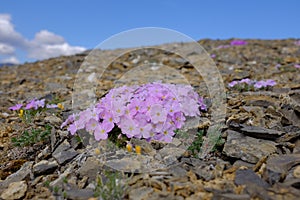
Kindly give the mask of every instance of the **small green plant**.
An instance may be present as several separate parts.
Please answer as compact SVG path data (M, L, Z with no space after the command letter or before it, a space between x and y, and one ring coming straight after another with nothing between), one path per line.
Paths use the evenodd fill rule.
M188 147L188 150L191 151L193 156L196 156L197 154L200 150L203 143L203 140L204 130L202 130L198 131L198 132L195 139L192 144Z
M52 183L48 180L47 180L43 183L45 187L49 188L50 187L50 183Z
M13 137L11 140L14 145L17 146L28 146L32 145L36 143L45 141L49 136L51 132L52 127L49 125L45 125L45 129L32 129L29 131L24 131L21 136L17 137Z
M213 141L215 144L212 150L212 152L216 152L220 146L221 148L225 142L223 138L222 138L220 134L218 138L217 136L215 139L215 141Z
M97 197L101 197L101 199L105 200L109 200L113 199L115 200L119 200L123 199L124 190L121 184L120 185L120 180L122 177L121 173L119 172L114 172L106 171L104 172L105 178L105 182L101 176L97 176L96 181L97 184L95 189L94 196Z
M174 131L176 135L178 138L187 139L189 138L189 134L185 131L183 131L179 129L178 129Z
M54 186L53 191L55 194L58 194L60 189L58 186Z

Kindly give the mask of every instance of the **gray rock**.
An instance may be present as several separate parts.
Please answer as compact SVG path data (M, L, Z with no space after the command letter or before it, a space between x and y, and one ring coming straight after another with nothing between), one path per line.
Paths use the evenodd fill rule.
M62 165L71 160L76 156L78 155L78 152L73 149L68 149L70 150L59 152L61 153L54 154L53 157L57 160L58 164Z
M51 124L57 125L61 125L62 124L62 120L58 117L53 115L49 115L51 116L48 116L44 118L45 122L47 122Z
M276 152L276 143L274 142L260 139L256 139L251 137L246 136L243 134L235 131L229 130L227 132L227 141L224 146L223 152L228 156L238 158L250 163L254 163L258 162L261 157L270 155L271 154L275 152Z
M88 199L94 195L94 191L90 189L71 189L66 191L66 195L68 199L77 200L84 200Z
M169 171L173 176L180 177L185 177L187 172L183 167L176 165L172 166L171 165L168 169L168 173Z
M269 184L268 184L257 175L253 170L247 169L245 170L237 170L236 172L235 181L234 179L235 184L240 185L246 185L253 184L260 187L267 188L269 187Z
M283 131L279 131L272 129L268 129L261 127L252 126L248 126L243 124L240 124L239 132L241 132L248 136L254 137L256 138L267 139L271 139L273 140L280 137L280 136L284 135L284 133Z
M251 163L246 162L241 160L238 160L234 162L233 166L239 167L244 166L249 168L253 168L255 165Z
M3 191L0 197L5 200L19 199L23 197L25 194L27 190L27 185L25 181L21 181L19 182L14 182L10 183L7 189Z
M246 194L232 194L224 193L226 194L222 193L217 193L213 196L212 200L249 200L251 199L250 195Z
M89 182L93 181L95 180L97 175L100 170L100 162L97 158L93 157L88 157L87 159L79 169L78 172L80 176L81 177L85 177L85 176L89 177Z
M143 155L130 154L130 155L116 157L114 158L109 158L104 164L105 167L111 168L119 171L126 172L132 172L130 173L136 172L140 172L138 173L145 172L149 172L157 170L166 168L166 165L162 163L162 162L155 159L151 156Z
M28 177L32 174L31 170L33 163L34 162L25 162L22 167L16 172L7 177L5 180L0 182L0 194L6 188L7 188L10 183L17 182L21 181Z
M159 150L159 154L160 154L165 165L169 166L174 163L177 162L178 162L178 158L183 155L186 150L182 148L170 147L172 148L164 147L163 149Z
M169 147L165 147L160 150L159 151L159 155L160 153L163 158L164 158L168 156L172 156L178 158L184 154L185 150L185 149L173 147L167 148Z
M143 186L144 187L140 187L135 189L130 190L129 195L129 199L139 200L148 199L150 194L153 192L153 188L151 188Z
M71 164L66 170L65 169L63 173L59 175L59 177L50 183L50 187L61 186L66 178L67 177L72 173L74 172L74 165L76 164L71 163Z
M300 163L300 154L285 154L287 155L282 155L270 158L271 159L267 160L266 166L266 170L264 172L263 176L266 181L271 184L275 184L274 183L284 179L286 176L289 170L295 165Z
M71 146L69 142L65 139L55 150L53 153L53 155L57 154L63 151L65 151L71 148Z
M43 175L51 173L58 167L58 163L55 161L54 161L43 160L38 163L36 163L33 167L33 172L35 176Z

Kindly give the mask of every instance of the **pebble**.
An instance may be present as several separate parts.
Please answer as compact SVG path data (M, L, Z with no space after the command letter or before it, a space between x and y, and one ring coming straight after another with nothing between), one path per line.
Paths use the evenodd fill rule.
M11 200L18 199L22 198L25 194L27 190L27 185L25 181L22 181L18 182L14 182L10 183L7 189L3 191L0 197L5 200Z

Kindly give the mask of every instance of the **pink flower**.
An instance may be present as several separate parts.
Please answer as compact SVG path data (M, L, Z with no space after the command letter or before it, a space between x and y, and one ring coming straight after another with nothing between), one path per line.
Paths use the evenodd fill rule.
M27 104L25 108L27 110L34 108L36 111L38 109L38 105L36 103L35 99L32 100L28 103Z
M171 130L167 129L169 130L164 130L163 133L158 134L156 137L156 139L158 139L160 141L168 142L168 143L172 142L173 137L175 134L173 130Z
M133 116L137 114L137 112L140 112L142 105L141 107L141 102L139 100L135 99L133 100L132 100L130 104L128 106L129 112L130 110L130 115Z
M296 68L300 68L300 65L299 64L295 64L294 67ZM300 43L300 41L298 42ZM300 45L300 44L299 44L299 45Z
M74 135L76 133L77 129L76 125L75 124L71 124L68 128L67 130L72 134L70 135Z
M67 119L63 122L60 128L62 129L64 127L70 123L73 123L75 119L75 114L71 114L73 115L69 115Z
M143 138L147 138L146 139L151 137L150 133L151 133L152 128L151 124L147 124L147 125L136 128L139 130L139 136L140 134Z
M165 110L162 105L158 104L154 104L156 105L152 105L149 111L150 119L151 117L151 122L155 123L155 124L159 122L165 122L167 117L167 114Z
M99 123L98 121L93 118L92 118L87 122L86 126L86 130L92 132L90 131L94 131Z
M58 108L58 105L56 104L47 104L46 107L47 108L51 109L54 108Z
M195 92L191 86L183 85L165 84L157 82L158 83L151 83L140 86L125 86L113 89L94 106L83 111L73 117L68 118L62 125L62 127L70 124L68 129L73 135L77 130L84 129L90 132L94 132L95 140L106 139L109 133L115 125L119 127L123 133L129 138L144 138L148 141L152 139L158 139L164 141L171 141L175 129L181 128L185 120L185 116L200 116L199 106L201 110L206 109L206 105L203 103L203 99Z
M108 135L108 132L111 131L111 124L109 123L100 123L102 124L98 124L95 129L94 134L96 140L99 141L100 139L103 140L107 139Z
M123 118L122 117L120 127L124 135L125 133L128 138L131 138L137 135L138 137L139 133L139 130L138 130L136 125L133 120L127 117Z
M176 112L172 118L173 123L174 122L176 128L181 128L184 123L185 119L185 118L182 112L177 112L177 114Z
M248 78L246 78L241 80L238 82L241 83L251 84L253 82Z
M230 45L233 46L242 46L247 44L247 41L241 40L235 40L231 41Z
M238 81L233 81L228 84L229 87L233 87L239 83Z
M39 107L43 108L45 105L45 99L41 99L43 100L38 100L34 103L36 103L37 107Z
M17 104L11 107L9 107L9 109L15 111L16 110L20 110L22 108L23 104Z
M276 81L272 80L273 79L269 79L265 81L266 85L269 86L275 86L276 85Z

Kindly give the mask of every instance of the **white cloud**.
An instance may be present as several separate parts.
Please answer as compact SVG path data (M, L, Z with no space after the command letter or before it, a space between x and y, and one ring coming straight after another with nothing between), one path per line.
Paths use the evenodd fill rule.
M62 55L70 55L78 53L87 50L83 47L77 46L72 46L65 42L64 38L60 36L46 30L43 30L37 33L36 32L35 38L31 41L30 42L30 47L28 50L28 55L30 58L41 59L45 59Z
M45 59L58 56L65 55L70 55L78 53L87 50L83 47L77 46L73 46L67 43L63 37L47 30L42 30L35 34L34 40L29 40L16 31L12 22L12 17L8 14L0 14L0 56L6 56L4 60L7 61L13 61L14 63L18 62L16 55L18 51L16 50L21 50L26 52L28 58L39 59ZM7 57L9 55L11 57Z
M0 54L9 54L7 55L12 54L15 52L15 48L13 46L5 44L6 43L0 43Z
M60 44L65 42L63 37L60 36L46 30L41 30L40 32L36 33L35 37L33 41L34 42L38 44L46 44L51 45Z
M8 45L20 47L23 47L25 44L26 46L26 39L19 33L14 29L14 25L11 22L11 16L8 14L0 14L0 41L1 43L5 43Z
M1 60L1 63L6 63L19 64L20 63L18 59L14 56L12 56Z

